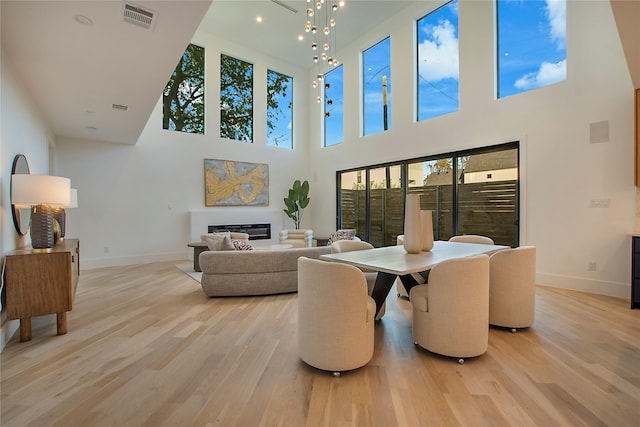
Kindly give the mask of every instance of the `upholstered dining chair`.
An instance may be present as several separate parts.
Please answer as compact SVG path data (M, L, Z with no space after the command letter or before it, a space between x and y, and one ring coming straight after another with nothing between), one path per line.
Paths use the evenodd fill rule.
M360 240L339 240L331 243L331 252L334 253L346 252L369 249L373 249L375 247L368 242ZM367 285L368 295L371 295L377 278L377 271L364 269L359 269L364 273L367 281ZM381 308L377 318L382 317L386 311L386 302Z
M531 326L535 319L535 280L536 248L531 245L498 251L490 256L490 287L489 310L489 321L491 325L510 328L514 333L519 328L526 328Z
M298 340L301 359L307 364L319 369L333 372L336 377L343 371L352 370L366 365L372 359L374 346L374 319L376 308L375 301L367 295L367 288L365 276L358 268L350 265L300 257L298 261Z
M430 351L441 355L459 358L459 363L464 363L464 358L479 356L486 352L488 344L489 316L489 256L483 255L447 260L435 265L431 270L427 284L415 286L410 290L410 298L413 309L413 333L414 343Z
M309 229L285 229L279 231L279 244L290 244L294 247L313 247L313 230Z
M474 243L483 244L487 244L494 245L494 240L486 236L478 235L468 234L466 235L462 235L452 236L448 241L455 242Z

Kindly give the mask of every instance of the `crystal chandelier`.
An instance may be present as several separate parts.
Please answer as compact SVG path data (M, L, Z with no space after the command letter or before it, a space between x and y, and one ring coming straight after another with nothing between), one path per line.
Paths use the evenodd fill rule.
M305 32L313 34L313 38L311 46L313 62L321 64L317 75L317 79L312 81L312 86L316 88L321 85L324 79L324 75L330 67L334 67L339 65L339 61L335 56L335 35L336 17L338 9L344 5L344 0L307 0L307 6L305 28ZM316 101L321 103L321 96L317 95Z

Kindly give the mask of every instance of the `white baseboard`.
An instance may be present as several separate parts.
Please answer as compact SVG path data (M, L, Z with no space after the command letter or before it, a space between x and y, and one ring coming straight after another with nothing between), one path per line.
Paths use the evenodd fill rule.
M151 263L155 262L178 261L188 259L187 254L183 251L170 253L138 256L115 257L101 258L92 258L94 259L81 258L81 270L90 269L109 267Z
M603 281L577 277L563 276L550 274L536 273L536 283L542 285L565 289L580 291L614 297L630 299L631 286L630 283L624 283Z
M0 328L0 352L3 350L9 341L19 328L19 320L7 320Z

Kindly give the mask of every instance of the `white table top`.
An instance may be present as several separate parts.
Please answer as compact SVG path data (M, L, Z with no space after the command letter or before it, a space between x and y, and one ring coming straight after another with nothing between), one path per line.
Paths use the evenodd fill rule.
M509 248L508 246L442 241L436 241L431 251L412 254L407 253L402 245L390 246L365 250L320 255L320 259L330 261L346 263L367 269L375 270L397 275L402 275L424 271L445 260L484 254L490 254L499 250Z

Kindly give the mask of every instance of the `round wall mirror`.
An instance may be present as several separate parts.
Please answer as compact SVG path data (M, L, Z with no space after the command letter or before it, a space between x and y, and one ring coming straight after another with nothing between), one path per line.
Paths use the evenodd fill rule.
M17 232L21 235L25 235L28 231L30 223L30 219L31 211L30 207L18 207L12 204L12 213L14 225ZM29 174L30 172L28 163L26 157L20 153L14 159L12 167L12 176L15 174Z

